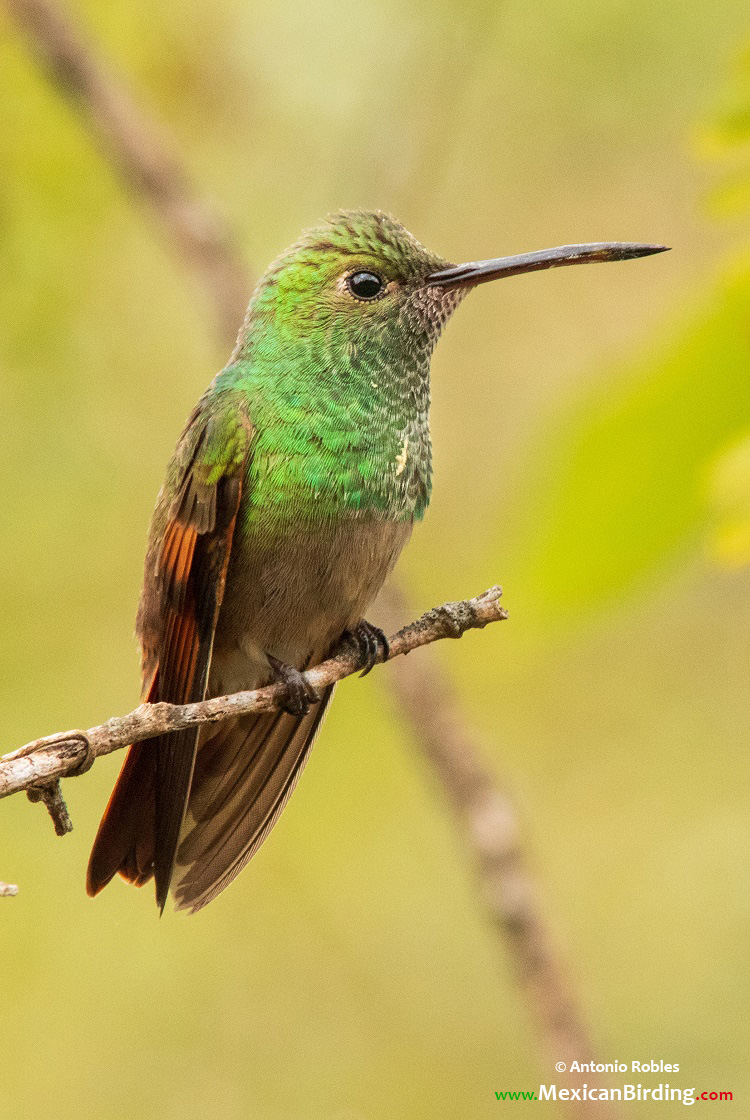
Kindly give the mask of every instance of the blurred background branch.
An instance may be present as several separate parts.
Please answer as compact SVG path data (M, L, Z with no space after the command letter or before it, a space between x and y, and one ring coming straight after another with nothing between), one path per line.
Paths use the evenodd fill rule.
M168 236L185 265L197 276L211 301L223 342L232 345L248 303L249 277L230 231L216 207L200 197L181 159L151 115L140 108L110 67L106 66L61 9L46 0L4 0L12 17L19 23L53 86L73 105L100 148L141 204L151 211L161 231Z
M474 857L492 925L512 960L544 1060L592 1061L592 1044L546 925L531 872L523 853L516 810L508 793L499 786L436 661L427 666L413 662L396 672L392 685L414 740L423 749L453 808L464 842ZM59 92L70 101L137 198L150 209L188 267L195 271L211 296L220 336L227 344L234 341L247 301L251 284L232 239L213 207L195 188L173 145L167 143L146 111L137 105L61 10L46 0L5 0L10 12L22 27ZM571 1116L603 1119L617 1113L613 1106L592 1099L567 1103ZM393 624L408 611L404 596L393 587L381 596L380 604ZM596 1075L587 1075L590 1086L596 1085Z
M392 688L412 739L427 760L453 812L458 831L474 864L486 911L502 952L508 954L535 1030L544 1071L563 1061L568 1072L572 1062L594 1062L594 1047L543 912L513 797L486 763L487 749L463 712L453 688L439 661L426 651L422 663L404 660L391 666ZM601 1118L620 1115L615 1105L596 1100L567 1102L571 1116ZM408 605L405 596L393 583L381 593L379 603L389 620L402 616ZM560 1084L580 1085L580 1076L561 1071L556 1074ZM602 1083L594 1072L586 1075L592 1090Z

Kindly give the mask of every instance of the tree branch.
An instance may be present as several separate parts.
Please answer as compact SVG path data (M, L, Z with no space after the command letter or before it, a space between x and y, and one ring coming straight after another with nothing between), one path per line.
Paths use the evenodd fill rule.
M25 790L44 790L35 800L44 800L53 816L57 830L61 812L50 783L62 777L75 775L88 769L96 758L137 742L200 724L217 722L251 713L277 709L286 699L286 685L277 683L266 687L184 705L163 703L143 704L126 716L109 718L104 724L83 731L77 730L44 737L0 758L0 798ZM494 587L475 598L434 608L395 634L389 641L389 660L402 656L422 646L444 638L460 638L467 630L483 628L490 623L506 619L508 614L500 604L501 588ZM354 644L345 644L334 656L303 674L307 683L319 696L324 688L357 672L361 668Z

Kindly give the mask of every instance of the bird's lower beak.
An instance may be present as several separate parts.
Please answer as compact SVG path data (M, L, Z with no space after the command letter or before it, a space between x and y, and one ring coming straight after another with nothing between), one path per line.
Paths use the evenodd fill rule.
M445 288L476 285L499 278L523 273L576 264L632 259L666 251L670 247L659 245L620 243L593 243L578 245L570 245L513 256L463 264L446 268L428 276L425 284Z

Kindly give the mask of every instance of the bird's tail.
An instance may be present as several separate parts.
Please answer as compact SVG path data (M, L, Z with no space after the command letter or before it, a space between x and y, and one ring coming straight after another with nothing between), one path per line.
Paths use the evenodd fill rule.
M154 875L155 837L156 753L149 744L135 744L128 748L127 755L99 826L88 864L86 884L87 893L92 897L99 893L117 873L136 886L143 886ZM144 698L151 703L157 696L157 674L154 673L144 691Z
M294 788L307 759L333 691L332 685L306 716L298 717L279 711L241 717L215 725L205 725L201 737L171 887L177 908L196 912L220 893L238 874L268 835ZM148 742L131 746L103 818L90 856L86 889L91 896L97 894L117 873L139 887L153 876L155 835L156 753Z
M136 886L143 886L153 876L155 839L156 754L148 744L135 744L128 749L128 753L100 824L88 864L86 887L88 894L92 897L104 888L117 873Z
M176 908L195 912L204 906L229 885L258 849L272 828L292 792L303 769L333 692L332 685L305 717L296 717L280 711L242 717L220 724L210 739L199 746L185 821L178 850L172 885Z

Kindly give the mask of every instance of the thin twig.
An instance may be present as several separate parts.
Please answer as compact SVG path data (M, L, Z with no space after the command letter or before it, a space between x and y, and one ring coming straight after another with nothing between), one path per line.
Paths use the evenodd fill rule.
M54 825L56 835L63 836L72 831L73 827L66 804L63 798L59 777L52 780L27 789L27 796L30 802L35 803L42 802L47 809Z
M184 705L163 703L143 704L126 716L116 717L88 730L59 733L36 740L0 759L0 798L31 788L46 788L51 780L80 773L82 765L87 769L95 758L134 743L203 723L216 722L251 713L277 709L287 698L286 685L277 683L266 687ZM389 641L389 659L397 658L431 642L446 638L460 638L467 630L476 629L507 618L507 613L500 604L501 588L494 587L475 598L434 608L394 635ZM345 644L337 654L303 674L307 684L319 695L325 687L357 672L361 666L358 653L353 644ZM377 660L383 661L382 649Z
M134 100L112 71L98 58L84 38L58 7L46 0L4 0L9 12L23 29L55 88L69 101L93 133L103 153L129 185L135 197L152 211L161 229L171 238L188 269L198 276L213 303L224 341L232 345L242 322L249 295L248 273L223 218L199 196L181 159L172 150L162 130Z

